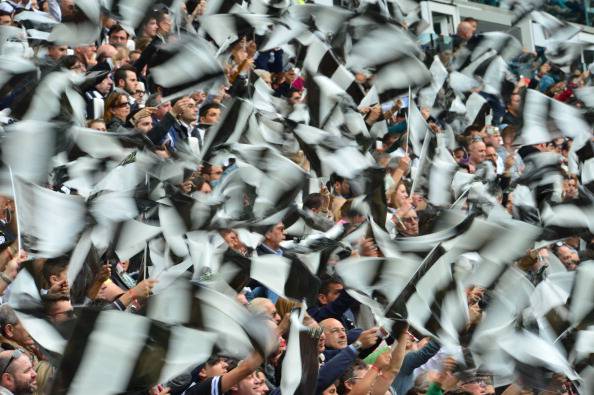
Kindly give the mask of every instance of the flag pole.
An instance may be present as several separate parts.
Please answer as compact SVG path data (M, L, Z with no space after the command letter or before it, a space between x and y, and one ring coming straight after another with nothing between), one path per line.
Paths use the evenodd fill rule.
M408 114L406 117L407 127L406 136L407 134L406 139L405 153L408 157L409 138L410 134L410 118L412 94L411 93L411 86L409 86L408 97Z
M11 167L12 166L8 166L9 173L11 184L11 185L13 192L13 200L15 208L15 216L17 227L17 248L18 246L17 254L21 252L22 247L21 232L21 227L19 219L17 199L17 193L15 185L13 173Z

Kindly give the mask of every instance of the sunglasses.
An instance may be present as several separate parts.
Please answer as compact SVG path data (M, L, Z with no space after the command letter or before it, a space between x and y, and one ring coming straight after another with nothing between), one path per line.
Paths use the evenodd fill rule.
M23 351L19 350L14 350L11 354L11 355L8 361L1 371L0 376L1 376L6 372L13 361L17 359L22 355L23 355Z
M115 106L115 107L120 108L127 107L125 106L129 106L131 105L127 102L123 103L120 103L116 105Z

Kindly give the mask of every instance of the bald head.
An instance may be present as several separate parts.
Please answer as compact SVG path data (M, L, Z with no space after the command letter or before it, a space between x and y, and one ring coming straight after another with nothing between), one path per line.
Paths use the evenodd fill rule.
M264 315L277 324L280 323L281 318L277 312L275 306L269 299L265 298L254 298L248 305L248 310L255 314Z
M464 21L458 25L457 31L457 35L465 41L467 41L472 37L474 33L474 28L473 26L470 22Z
M469 159L471 163L475 166L483 162L486 158L486 144L482 141L473 141L469 146Z
M102 44L97 50L97 57L101 57L105 59L110 58L111 58L117 54L117 49L113 46L109 44Z
M320 322L320 326L322 326L324 332L325 338L325 345L327 348L340 349L344 348L348 346L346 331L342 323L336 319L330 318L324 320Z

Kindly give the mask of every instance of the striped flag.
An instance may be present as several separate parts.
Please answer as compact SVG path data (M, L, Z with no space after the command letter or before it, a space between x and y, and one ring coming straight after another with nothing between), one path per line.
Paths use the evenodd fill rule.
M224 80L224 72L221 65L215 57L213 52L203 40L197 37L187 37L164 46L157 52L157 56L153 57L150 71L155 83L164 88L165 96L173 96L178 97L200 88L210 87L217 84L222 84Z
M312 34L312 42L308 45L306 57L304 63L304 67L313 75L318 73L332 80L339 87L352 97L355 104L360 103L365 96L363 89L357 83L354 76L344 65L340 63L330 47Z

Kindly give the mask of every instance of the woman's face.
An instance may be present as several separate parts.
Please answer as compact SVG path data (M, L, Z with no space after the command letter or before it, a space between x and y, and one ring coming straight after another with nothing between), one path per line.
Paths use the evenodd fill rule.
M116 117L121 120L125 122L131 110L126 96L122 95L118 97L118 98L113 105L111 111L114 117Z
M150 37L155 37L157 33L158 27L158 25L156 19L150 19L145 26L144 31L145 36Z
M402 207L408 204L409 202L409 197L404 184L400 184L397 188L394 195L394 203L397 209L398 208Z

